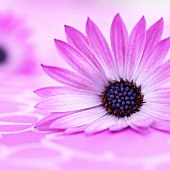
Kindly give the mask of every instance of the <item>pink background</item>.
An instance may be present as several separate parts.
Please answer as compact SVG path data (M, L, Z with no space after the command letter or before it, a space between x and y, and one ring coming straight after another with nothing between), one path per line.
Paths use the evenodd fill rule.
M0 170L21 170L86 170L97 169L101 170L108 169L106 170L118 169L122 170L126 169L135 170L155 170L170 169L170 134L153 130L149 134L143 135L137 133L129 129L115 133L104 132L96 135L88 136L83 134L79 134L64 136L60 133L44 132L37 131L33 128L37 121L49 113L34 109L34 105L41 99L33 93L33 90L50 85L56 85L57 83L46 76L41 69L40 64L43 63L49 65L59 65L64 67L68 67L59 56L56 51L53 40L55 38L65 40L64 29L64 25L70 25L84 32L85 28L85 23L88 16L99 26L109 41L109 35L110 25L115 14L120 13L130 31L136 22L140 19L142 15L145 15L148 27L161 17L164 17L165 24L164 37L170 33L170 15L168 14L170 3L168 0L144 1L124 0L120 1L116 0L79 0L67 0L62 1L52 0L0 0L0 11L11 11L16 15L26 20L25 22L33 31L32 41L35 46L37 58L37 65L39 72L29 76L21 75L3 77L0 81Z

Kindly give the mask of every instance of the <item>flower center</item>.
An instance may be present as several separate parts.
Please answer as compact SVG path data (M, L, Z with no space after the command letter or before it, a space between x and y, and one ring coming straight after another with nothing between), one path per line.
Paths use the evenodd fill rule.
M7 55L3 48L0 47L0 64L4 63L4 61L5 63L7 59Z
M133 80L130 82L127 80L120 79L120 80L109 82L109 84L102 93L102 100L103 106L105 106L108 113L113 114L118 117L122 117L129 116L134 113L140 111L139 108L146 102L142 102L144 97L141 92L141 86L137 87L135 83L133 83Z

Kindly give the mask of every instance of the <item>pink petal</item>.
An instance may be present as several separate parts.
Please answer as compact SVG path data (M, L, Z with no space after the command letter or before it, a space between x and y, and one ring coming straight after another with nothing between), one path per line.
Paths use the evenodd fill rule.
M59 52L64 58L67 63L77 71L83 75L88 78L99 86L103 87L104 85L105 87L106 82L103 78L100 73L96 68L93 63L80 52L73 47L68 44L64 42L59 40L55 40L55 44Z
M44 109L48 110L52 112L64 112L78 110L92 107L96 106L101 105L101 97L99 96L94 95L90 95L86 94L87 95L72 94L68 94L62 95L62 94L60 95L54 96L47 98L44 99L35 106L37 108Z
M90 109L85 109L83 110L74 111L64 112L60 113L62 112L54 112L47 116L41 119L35 126L36 129L44 131L48 131L51 130L49 131L54 130L50 128L50 124L56 120L62 117L73 114L83 111L88 110ZM69 129L71 130L67 130L71 133L75 133L70 131L72 131L74 130ZM56 127L55 130L56 132ZM62 129L57 129L60 130Z
M152 75L150 72L148 78L144 83L143 81L142 87L144 92L147 93L153 91L161 85L166 82L170 79L170 60L168 60L168 61L158 67L157 66L155 70L153 70Z
M155 23L147 30L146 35L146 41L145 50L149 49L150 48L160 39L163 32L163 27L164 23L163 22L163 18L162 18Z
M68 94L79 94L79 95L83 94L87 94L92 93L93 95L93 92L90 92L79 88L67 87L59 86L55 86L53 87L47 87L39 89L35 91L34 92L41 97L44 98L52 96L62 95L63 93L63 95Z
M170 45L170 38L168 38L166 39L161 41L153 47L149 54L147 54L147 58L145 54L144 56L145 57L143 57L141 62L142 62L138 70L137 76L136 74L138 84L140 84L149 78L151 73L155 71L152 69L155 69L157 65L158 65L164 60L166 55L167 55Z
M153 120L151 119L152 118L146 115L140 111L139 113L135 113L132 115L131 116L132 123L136 126L141 127L148 127L152 124Z
M163 89L158 89L150 93L145 94L145 101L148 103L155 103L170 104L170 88L161 88Z
M118 78L117 71L117 66L115 60L112 55L111 51L108 45L106 40L97 26L88 18L86 25L86 31L87 37L89 44L94 51L98 60L102 62L101 63L104 69L109 73L111 78L114 79Z
M98 92L101 93L101 90L103 90L103 88L100 89L100 88L88 79L79 74L76 73L66 69L57 67L46 66L42 65L43 69L46 73L48 75L55 80L63 84L68 85L74 87L80 88L81 89L85 89Z
M128 35L128 33L125 25L119 14L117 14L114 19L111 26L111 41L112 49L116 58L119 73L119 77L123 78L125 77L124 75L125 69L124 71L125 63L125 58L127 51Z
M150 57L150 53L152 53L153 49L153 48L157 42L158 42L161 37L163 30L163 20L162 18L159 20L148 29L146 33L146 42L143 57L142 55L142 59L140 63L136 74L135 75L134 79L136 82L136 77L137 79L139 75L141 77L140 80L144 75L145 77L145 72L146 72L148 71L143 72L143 67L144 69L145 64L147 64L148 60L153 58Z
M145 44L146 30L146 22L144 17L142 17L142 19L137 23L132 32L129 39L128 49L127 56L127 66L125 66L126 70L126 77L129 81L130 80L133 78L133 73L134 75L137 69L139 64L142 57Z
M151 127L155 129L156 129L163 131L170 132L170 122L169 121L165 121L158 119L157 120L155 119L156 120L152 123Z
M119 118L117 122L115 123L117 124L115 124L108 129L111 131L119 131L124 129L128 127L128 125L124 119L125 118Z
M118 118L117 118L113 115L105 115L92 124L85 129L85 133L87 134L91 134L101 131L105 130L112 126L116 123Z
M138 126L133 123L132 118L130 115L129 117L125 117L127 124L134 130L140 133L144 134L149 132L149 128L144 126Z
M74 46L84 54L95 66L100 72L101 76L105 77L105 78L107 77L107 73L105 73L105 71L101 65L100 63L100 59L99 61L97 60L95 55L92 53L91 48L89 45L87 38L79 31L74 28L69 26L65 26L65 30L67 38L67 39L69 43L70 44Z
M169 113L170 107L169 105L165 105L156 103L146 103L141 107L141 111L147 115L152 117L153 118L157 118L163 120L170 121L170 115Z
M55 114L51 115L45 117L38 122L35 126L35 128L39 130L43 130L47 131L51 129L49 127L50 125L50 124L58 118L64 115L59 114L61 115L53 115Z
M87 125L84 126L74 127L69 128L64 131L65 134L73 134L81 132L83 132Z
M53 122L50 126L50 128L59 128L63 129L67 128L80 126L88 124L98 119L104 115L106 114L106 110L102 107L98 107L98 108L88 110L80 112L73 114L60 118Z

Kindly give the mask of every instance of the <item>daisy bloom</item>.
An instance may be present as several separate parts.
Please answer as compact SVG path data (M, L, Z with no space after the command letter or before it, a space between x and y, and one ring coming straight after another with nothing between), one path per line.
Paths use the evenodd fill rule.
M4 75L4 73L32 73L35 67L35 57L34 53L33 46L30 42L31 31L24 25L24 21L16 17L11 13L9 12L3 13L1 11L0 16L0 66L0 74Z
M43 98L35 107L48 110L51 114L40 121L35 127L41 130L62 130L66 133L84 132L87 134L91 134L105 130L114 131L118 131L130 127L135 130L141 132L146 132L150 127L166 131L170 131L170 88L165 86L170 77L170 60L165 60L170 44L170 37L160 41L163 30L163 18L159 20L146 30L146 22L144 17L141 18L128 36L128 34L125 24L118 13L113 20L111 27L110 37L111 41L111 50L106 40L99 29L89 17L86 24L86 36L74 28L65 25L65 30L68 43L55 39L55 44L59 52L63 57L67 63L71 66L73 70L69 70L65 68L48 66L42 65L43 70L52 78L63 85L62 86L46 87L40 89L34 92Z

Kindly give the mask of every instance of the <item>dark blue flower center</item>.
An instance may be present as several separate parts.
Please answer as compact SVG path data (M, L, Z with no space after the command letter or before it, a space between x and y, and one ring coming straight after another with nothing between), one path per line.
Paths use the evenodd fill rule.
M2 48L0 46L0 64L1 64L5 63L7 59L7 55L6 51Z
M144 97L141 92L141 86L138 87L134 82L133 84L133 80L130 82L127 80L120 79L119 81L115 81L109 82L109 84L102 93L102 102L109 114L113 114L118 117L122 117L129 116L134 113L140 111L139 109L143 104L144 103L143 100Z

